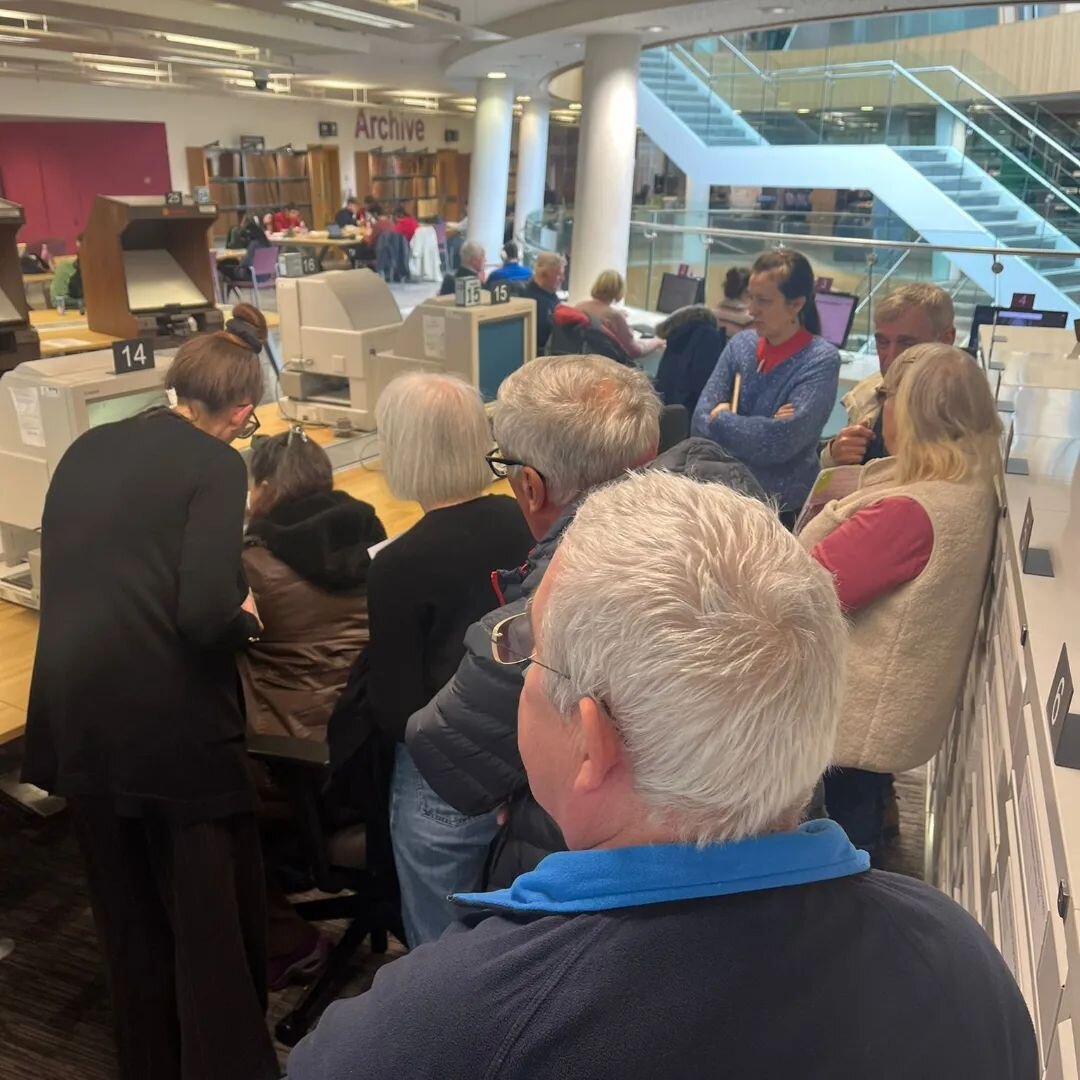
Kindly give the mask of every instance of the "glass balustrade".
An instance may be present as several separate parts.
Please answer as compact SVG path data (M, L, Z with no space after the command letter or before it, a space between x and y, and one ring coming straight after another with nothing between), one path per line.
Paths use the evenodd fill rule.
M995 223L1005 226L994 236L1007 245L1012 238L1029 245L1038 236L1039 246L1071 246L1080 236L1080 195L1076 195L1076 177L1080 175L1080 142L1074 129L1040 105L1013 105L1007 99L1018 92L968 52L921 55L905 40L876 45L873 59L851 59L856 53L850 46L791 52L753 48L753 40L742 34L735 39L721 36L645 51L641 75L647 86L709 146L853 144L886 144L897 148L938 147L941 155L909 159L950 193L1000 184L1046 223L1041 229L1007 227L1008 213Z
M724 275L731 266L749 266L762 251L780 245L795 248L808 257L818 278L829 278L833 291L853 293L860 299L847 348L853 352L872 351L875 305L897 286L915 283L935 283L953 296L960 340L965 340L976 304L1010 305L1017 271L1029 267L1031 258L1067 266L1075 257L1072 253L1022 249L1016 252L984 246L985 234L974 230L942 233L932 245L894 218L866 221L864 215L748 210L673 211L635 208L630 230L626 304L635 309L655 311L663 275L685 272L705 279L705 301L712 306L722 299ZM573 208L565 208L556 215L551 211L530 216L526 232L526 257L530 262L538 250L557 250L569 257L572 294L583 292L573 282ZM1040 301L1041 308L1069 309L1066 303ZM560 244L537 243L558 236Z

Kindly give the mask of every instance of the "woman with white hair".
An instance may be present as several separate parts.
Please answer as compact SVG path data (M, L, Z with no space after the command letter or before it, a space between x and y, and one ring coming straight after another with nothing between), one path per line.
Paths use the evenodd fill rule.
M882 810L892 773L912 769L928 761L941 745L962 685L991 554L998 503L996 488L1000 424L985 376L966 352L937 343L908 348L887 370L881 390L884 441L890 456L864 466L856 492L827 506L799 533L802 544L835 578L840 601L853 623L834 773L825 776L825 796L830 816L844 825L853 841L876 856L882 840Z
M397 744L391 799L391 830L402 817L416 823L437 814L442 825L459 821L464 833L474 820L446 806L428 788L403 745L406 722L451 678L463 656L466 629L501 602L492 585L492 571L522 564L534 542L516 501L511 497L483 495L491 477L485 457L492 447L490 428L479 391L449 375L414 373L396 378L380 396L376 409L384 473L393 496L420 504L423 518L376 555L367 576L370 628L368 701L375 724ZM406 930L412 941L429 905L435 905L444 921L447 898L425 887L425 868L408 861L394 844ZM487 821L479 831L475 854L479 879L494 825Z

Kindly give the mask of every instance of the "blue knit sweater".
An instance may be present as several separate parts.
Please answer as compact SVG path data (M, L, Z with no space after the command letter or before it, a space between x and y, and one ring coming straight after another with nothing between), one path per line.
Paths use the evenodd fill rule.
M701 395L693 418L692 433L713 439L750 468L763 488L778 500L782 511L800 510L819 471L818 442L836 401L840 361L836 347L816 335L808 346L765 375L757 371L757 332L751 329L739 333L729 341ZM710 421L709 414L718 402L730 402L734 373L741 373L742 381L738 414L722 413ZM785 403L794 406L795 417L783 421L772 418Z

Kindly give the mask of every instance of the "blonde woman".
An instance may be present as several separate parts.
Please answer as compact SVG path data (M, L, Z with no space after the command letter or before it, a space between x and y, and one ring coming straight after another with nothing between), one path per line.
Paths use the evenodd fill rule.
M815 559L834 575L841 604L853 623L835 765L841 768L824 779L829 813L844 826L855 843L875 853L882 839L881 808L892 774L924 764L939 748L953 713L976 626L979 603L990 558L998 504L995 485L1000 424L984 373L966 353L945 344L927 344L908 349L888 369L881 389L884 441L890 456L864 466L857 492L829 505L803 528L799 538Z
M625 293L625 280L617 270L605 270L598 275L591 290L591 298L575 305L579 311L597 319L616 339L630 359L637 359L661 347L664 343L655 337L638 339L631 329L623 313L613 305L623 300Z

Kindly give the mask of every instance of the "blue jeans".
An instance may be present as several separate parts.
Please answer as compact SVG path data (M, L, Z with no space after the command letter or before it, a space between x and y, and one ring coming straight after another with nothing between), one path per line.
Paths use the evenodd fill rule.
M450 893L480 891L490 845L498 830L495 811L476 816L462 814L439 797L424 779L404 745L398 744L396 751L390 798L390 822L395 863L400 886L403 921L410 948L437 939L463 912L447 900Z

